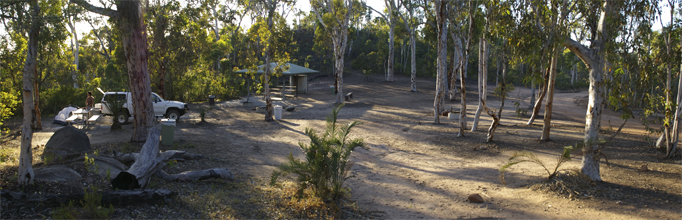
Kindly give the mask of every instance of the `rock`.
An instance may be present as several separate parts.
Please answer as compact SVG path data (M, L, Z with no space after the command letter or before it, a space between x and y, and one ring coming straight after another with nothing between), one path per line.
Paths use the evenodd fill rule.
M58 161L63 160L66 155L80 154L84 152L91 152L92 150L88 136L84 132L77 129L71 126L65 126L55 132L46 144L42 158L44 160L45 155L53 155L52 161Z
M74 181L78 181L82 180L82 176L72 169L65 166L58 165L54 166L41 167L34 169L35 176L35 180L41 181L54 182Z
M643 164L640 168L641 173L642 172L646 172L649 171L647 164Z
M121 171L126 170L126 166L118 160L109 157L101 156L94 156L94 162L95 166L87 169L93 170L91 169L97 169L97 173L102 177L107 177L107 173L109 173L108 177L112 178L116 177ZM85 166L85 156L81 156L75 159L74 158L72 165L81 166Z
M468 196L468 198L469 202L474 203L483 203L484 201L482 197L478 194L472 194Z

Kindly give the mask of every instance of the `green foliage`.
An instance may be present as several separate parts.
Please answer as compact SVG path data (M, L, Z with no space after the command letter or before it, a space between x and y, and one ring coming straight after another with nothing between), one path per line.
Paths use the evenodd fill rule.
M96 174L99 172L99 168L98 164L95 163L95 158L93 157L88 156L87 152L84 157L84 165L87 171Z
M511 156L506 164L501 167L499 171L501 176L499 176L501 184L506 184L505 180L504 175L507 169L514 165L521 163L528 162L533 163L542 167L547 173L547 181L553 179L557 174L561 165L566 162L572 160L570 155L573 151L581 149L583 145L579 144L575 147L571 146L565 146L563 151L557 160L556 164L553 170L550 170L546 164L532 153L525 151L516 152Z
M0 91L0 126L2 126L4 120L10 118L13 114L13 112L15 108L18 104L18 97L17 97L11 93ZM0 135L4 132L9 132L9 130L0 130Z
M270 184L274 185L280 176L293 173L298 175L298 186L297 197L301 198L307 188L311 188L318 196L334 200L338 199L344 195L345 191L342 185L345 179L346 173L352 164L348 160L353 150L357 147L364 147L363 140L359 139L348 140L348 135L353 127L360 123L355 121L346 125L337 125L337 119L339 110L344 106L340 105L334 108L331 115L327 117L327 124L325 132L321 136L317 135L314 129L307 128L305 132L311 140L309 144L299 143L305 155L306 160L302 161L296 158L295 159L291 153L288 157L289 161L279 166L277 170L273 171Z

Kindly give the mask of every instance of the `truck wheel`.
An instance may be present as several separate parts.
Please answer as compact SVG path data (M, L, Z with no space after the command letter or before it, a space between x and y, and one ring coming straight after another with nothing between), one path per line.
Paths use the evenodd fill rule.
M129 118L128 114L122 111L120 112L114 117L116 117L115 121L116 119L120 124L124 124L128 122L128 118Z
M168 110L166 116L168 117L166 118L172 119L177 121L179 119L180 115L178 111L177 110L171 109L172 110Z

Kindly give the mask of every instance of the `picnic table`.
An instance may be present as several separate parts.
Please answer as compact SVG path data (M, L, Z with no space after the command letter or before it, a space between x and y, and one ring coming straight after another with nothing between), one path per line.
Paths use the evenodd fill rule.
M92 125L96 124L100 116L99 111L90 110L85 108L81 108L72 112L72 116L71 116L65 120L69 123L73 123L76 122L77 124L81 124L84 126L91 124ZM90 113L95 113L97 114L92 114Z

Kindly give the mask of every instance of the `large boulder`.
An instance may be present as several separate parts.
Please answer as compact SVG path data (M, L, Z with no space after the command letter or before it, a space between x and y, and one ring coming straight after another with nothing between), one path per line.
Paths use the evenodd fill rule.
M91 152L92 150L88 136L82 131L75 128L71 126L65 126L55 132L46 144L42 158L44 161L46 156L48 157L52 157L53 161L59 161L64 159L64 157L68 155L79 154L86 152Z

